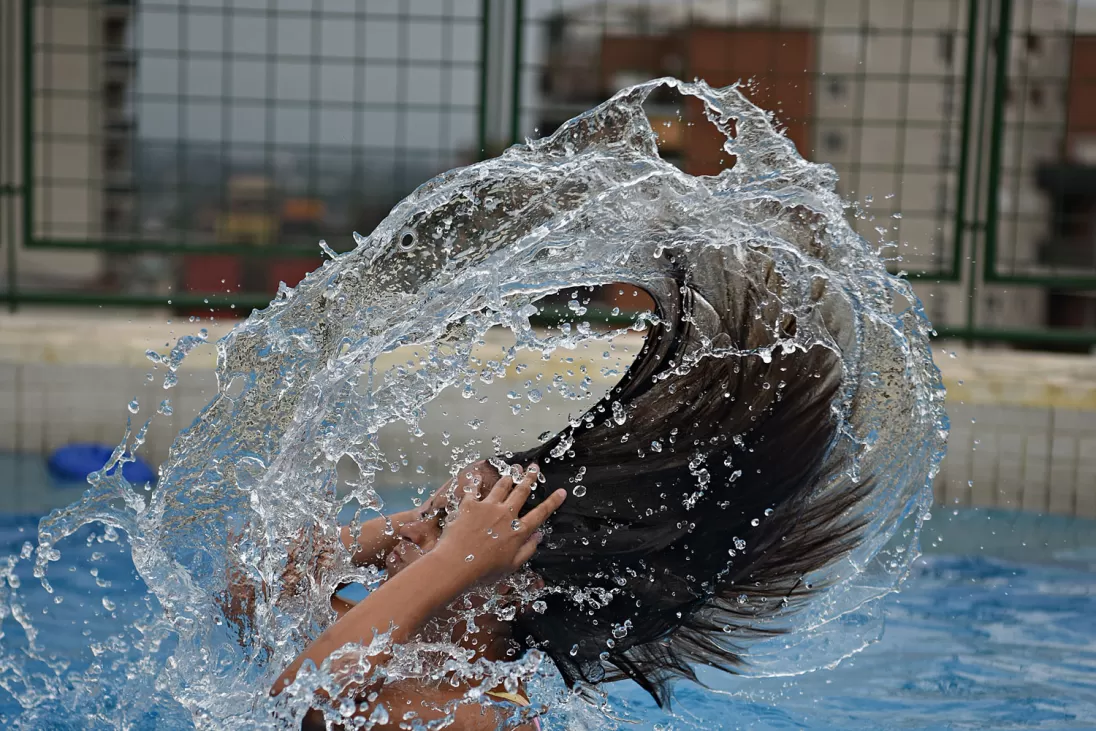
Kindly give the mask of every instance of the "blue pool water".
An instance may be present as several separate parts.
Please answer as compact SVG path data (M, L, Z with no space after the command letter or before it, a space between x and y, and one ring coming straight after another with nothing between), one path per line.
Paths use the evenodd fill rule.
M611 686L611 695L648 721L628 728L789 729L1096 729L1096 523L1077 519L939 508L925 530L926 552L901 592L886 601L886 630L882 640L833 669L792 678L745 679L706 674L716 693L680 685L674 707L677 720L662 715L635 687ZM64 602L59 605L31 578L26 561L20 574L29 612L50 648L72 648L73 662L84 662L89 643L107 638L126 622L128 608L144 592L122 536L117 542L99 540L103 530L86 528L61 546L65 559L51 571L51 581ZM17 476L12 459L0 456L0 481L4 494L0 524L0 555L17 554L25 541L34 541L38 511L76 497L71 488L42 481L38 465L21 459ZM179 709L152 709L135 723L139 728L173 728L187 725ZM62 702L51 718L55 728L85 728L79 708L65 708ZM9 692L0 689L0 724L19 725L20 706ZM3 625L5 652L26 639L10 618ZM105 666L96 691L109 695L119 680Z

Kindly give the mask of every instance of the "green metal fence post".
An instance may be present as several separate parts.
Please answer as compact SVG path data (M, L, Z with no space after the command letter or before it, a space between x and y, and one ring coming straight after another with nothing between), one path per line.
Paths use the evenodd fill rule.
M977 44L977 21L979 14L979 0L969 0L968 7L967 49L964 70L964 86L963 105L961 117L961 136L955 214L953 253L950 274L952 280L958 282L961 278L962 258L966 224L965 217L969 165L968 161L971 136L971 121L973 105L973 80L976 60L975 52Z
M35 51L34 32L34 0L23 0L23 87L22 91L23 119L22 133L23 141L23 218L22 223L24 245L32 245L34 238L33 222L34 218L34 147L35 143L34 96L34 55Z
M993 104L991 121L987 199L984 238L984 255L982 265L983 282L995 281L996 269L999 202L999 187L1004 142L1003 130L1008 81L1008 74L1012 13L1012 0L999 0L1000 13L997 28L995 60L996 65L993 94Z
M7 279L7 292L12 298L9 304L9 310L14 313L17 308L15 296L17 292L17 230L15 221L17 198L23 190L16 182L19 166L17 152L18 148L16 131L17 105L22 96L18 91L20 84L16 71L19 58L16 20L18 9L17 5L9 3L0 8L0 31L6 30L7 37L3 42L3 65L0 70L0 109L4 111L0 122L0 130L3 134L3 139L0 143L0 176L3 180L4 190L0 191L0 201L3 210L2 217L6 222L4 237L6 243Z
M521 113L523 44L524 6L524 0L514 0L513 7L513 32L514 36L513 47L513 72L511 88L511 120L510 141L512 145L521 142L521 133L520 129Z
M480 47L479 55L480 57L479 94L477 129L478 159L481 161L487 158L487 122L488 104L487 99L489 78L488 71L489 67L488 60L490 45L489 41L490 25L490 0L481 0Z
M976 144L976 162L974 174L974 189L973 200L976 211L984 212L981 208L983 173L983 156L984 144L982 131L985 127L990 63L985 59L981 66L979 85L979 103L977 127L979 134ZM967 271L965 332L974 333L977 329L977 282L979 271L977 265L979 249L977 236L972 236ZM992 14L987 7L985 14L985 35L987 48L992 35ZM984 220L976 220L967 227L973 232L980 232L984 238L985 224ZM974 340L968 339L967 344L972 345ZM973 79L967 82L973 84Z

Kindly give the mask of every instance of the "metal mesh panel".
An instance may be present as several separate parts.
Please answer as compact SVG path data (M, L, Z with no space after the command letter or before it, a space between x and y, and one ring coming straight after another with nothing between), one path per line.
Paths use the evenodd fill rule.
M1096 261L1091 228L1086 240L1075 227L1083 222L1085 206L1069 199L1084 190L1083 168L1096 162L1091 146L1096 135L1096 121L1088 113L1096 86L1096 14L1075 4L1023 0L1002 4L1010 11L1005 82L999 102L1001 119L1000 140L994 142L1000 156L996 225L996 257L987 276L1000 278L1025 277L1065 278L1096 274Z
M1096 87L1096 9L1084 3L1055 0L999 0L994 5L991 112L984 130L983 150L988 187L984 200L984 248L979 265L984 296L975 301L987 310L976 319L996 325L1036 327L1071 334L1096 328L1096 299L1083 290L1096 288L1096 156L1092 152L1096 121L1089 112Z
M967 14L966 3L955 0L869 2L865 0L788 0L764 3L735 0L664 3L606 2L570 3L559 0L527 1L520 128L524 134L545 133L573 114L630 83L657 76L700 77L717 86L742 80L750 97L774 113L802 154L813 160L832 164L840 175L842 193L866 205L856 227L871 240L899 241L897 268L949 278L956 262L954 221L957 196ZM680 109L673 97L653 102L650 113L663 137L663 153L692 173L718 172L717 142L696 108Z
M324 237L335 250L351 247L350 231L369 232L399 198L436 173L480 158L481 3L477 0L418 2L335 0L35 0L32 101L34 110L33 217L28 246L106 251L83 286L106 292L238 291L271 295L280 279L292 284L320 261L317 241Z
M931 320L947 335L1042 345L1096 341L1096 221L1096 92L1096 6L1077 0L210 0L15 0L4 4L0 121L5 301L161 303L168 297L201 305L209 292L251 305L266 302L280 279L292 283L319 262L317 239L346 249L351 230L369 231L398 199L435 172L500 152L505 142L543 134L626 85L657 76L700 77L717 86L741 80L751 98L772 111L805 157L836 167L855 227L913 277ZM650 102L664 155L694 174L712 174L730 163L698 108L667 94Z

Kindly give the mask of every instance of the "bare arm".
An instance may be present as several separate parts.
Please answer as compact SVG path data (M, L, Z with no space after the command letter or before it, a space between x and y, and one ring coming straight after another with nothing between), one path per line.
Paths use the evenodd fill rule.
M474 585L488 578L512 573L532 557L538 541L537 530L566 497L566 491L559 489L520 520L520 526L516 531L511 525L531 491L538 472L531 469L515 488L509 475L501 478L483 501L466 500L446 527L436 548L387 581L322 634L298 656L273 684L272 693L277 694L293 681L303 664L308 661L320 665L337 650L348 644L367 646L377 633L391 629L390 644L405 644L434 613ZM387 649L365 658L373 668L386 662L391 657Z
M362 524L356 538L353 534L350 526L343 526L340 530L340 537L343 546L352 553L352 560L355 565L383 568L384 556L395 547L398 541L398 532L401 525L418 517L418 510L407 510L388 516L379 516Z
M306 660L319 665L337 650L347 644L368 645L377 633L394 626L390 638L393 644L405 643L435 611L454 599L474 582L473 574L447 551L433 551L379 587L324 632L295 659L276 681L273 691L278 692L291 682ZM389 654L385 652L366 659L374 666L387 660Z

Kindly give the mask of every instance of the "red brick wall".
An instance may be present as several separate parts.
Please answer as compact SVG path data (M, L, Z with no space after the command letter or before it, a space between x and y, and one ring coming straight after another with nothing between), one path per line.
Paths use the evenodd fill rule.
M744 91L753 102L774 113L802 155L809 156L812 81L814 68L814 36L807 30L694 28L689 31L686 44L688 77L700 77L713 86L725 86L740 80L754 79L755 83ZM688 120L694 123L687 145L687 169L694 174L714 174L731 163L731 159L721 162L711 152L722 144L722 135L704 118L701 103L697 100L690 100Z
M812 81L814 68L814 37L810 31L760 28L691 27L663 35L605 36L602 41L599 77L605 93L615 92L614 79L619 72L639 72L651 77L676 75L686 79L700 77L713 86L725 86L740 80L756 82L745 92L756 104L774 112L801 153L809 153ZM723 137L704 117L701 102L689 98L686 107L686 119L694 125L687 130L685 145L685 167L692 174L714 174L734 162L718 153Z
M1096 149L1096 35L1076 35L1073 41L1072 59L1068 97L1068 121L1066 139L1066 157L1076 159L1080 145Z

